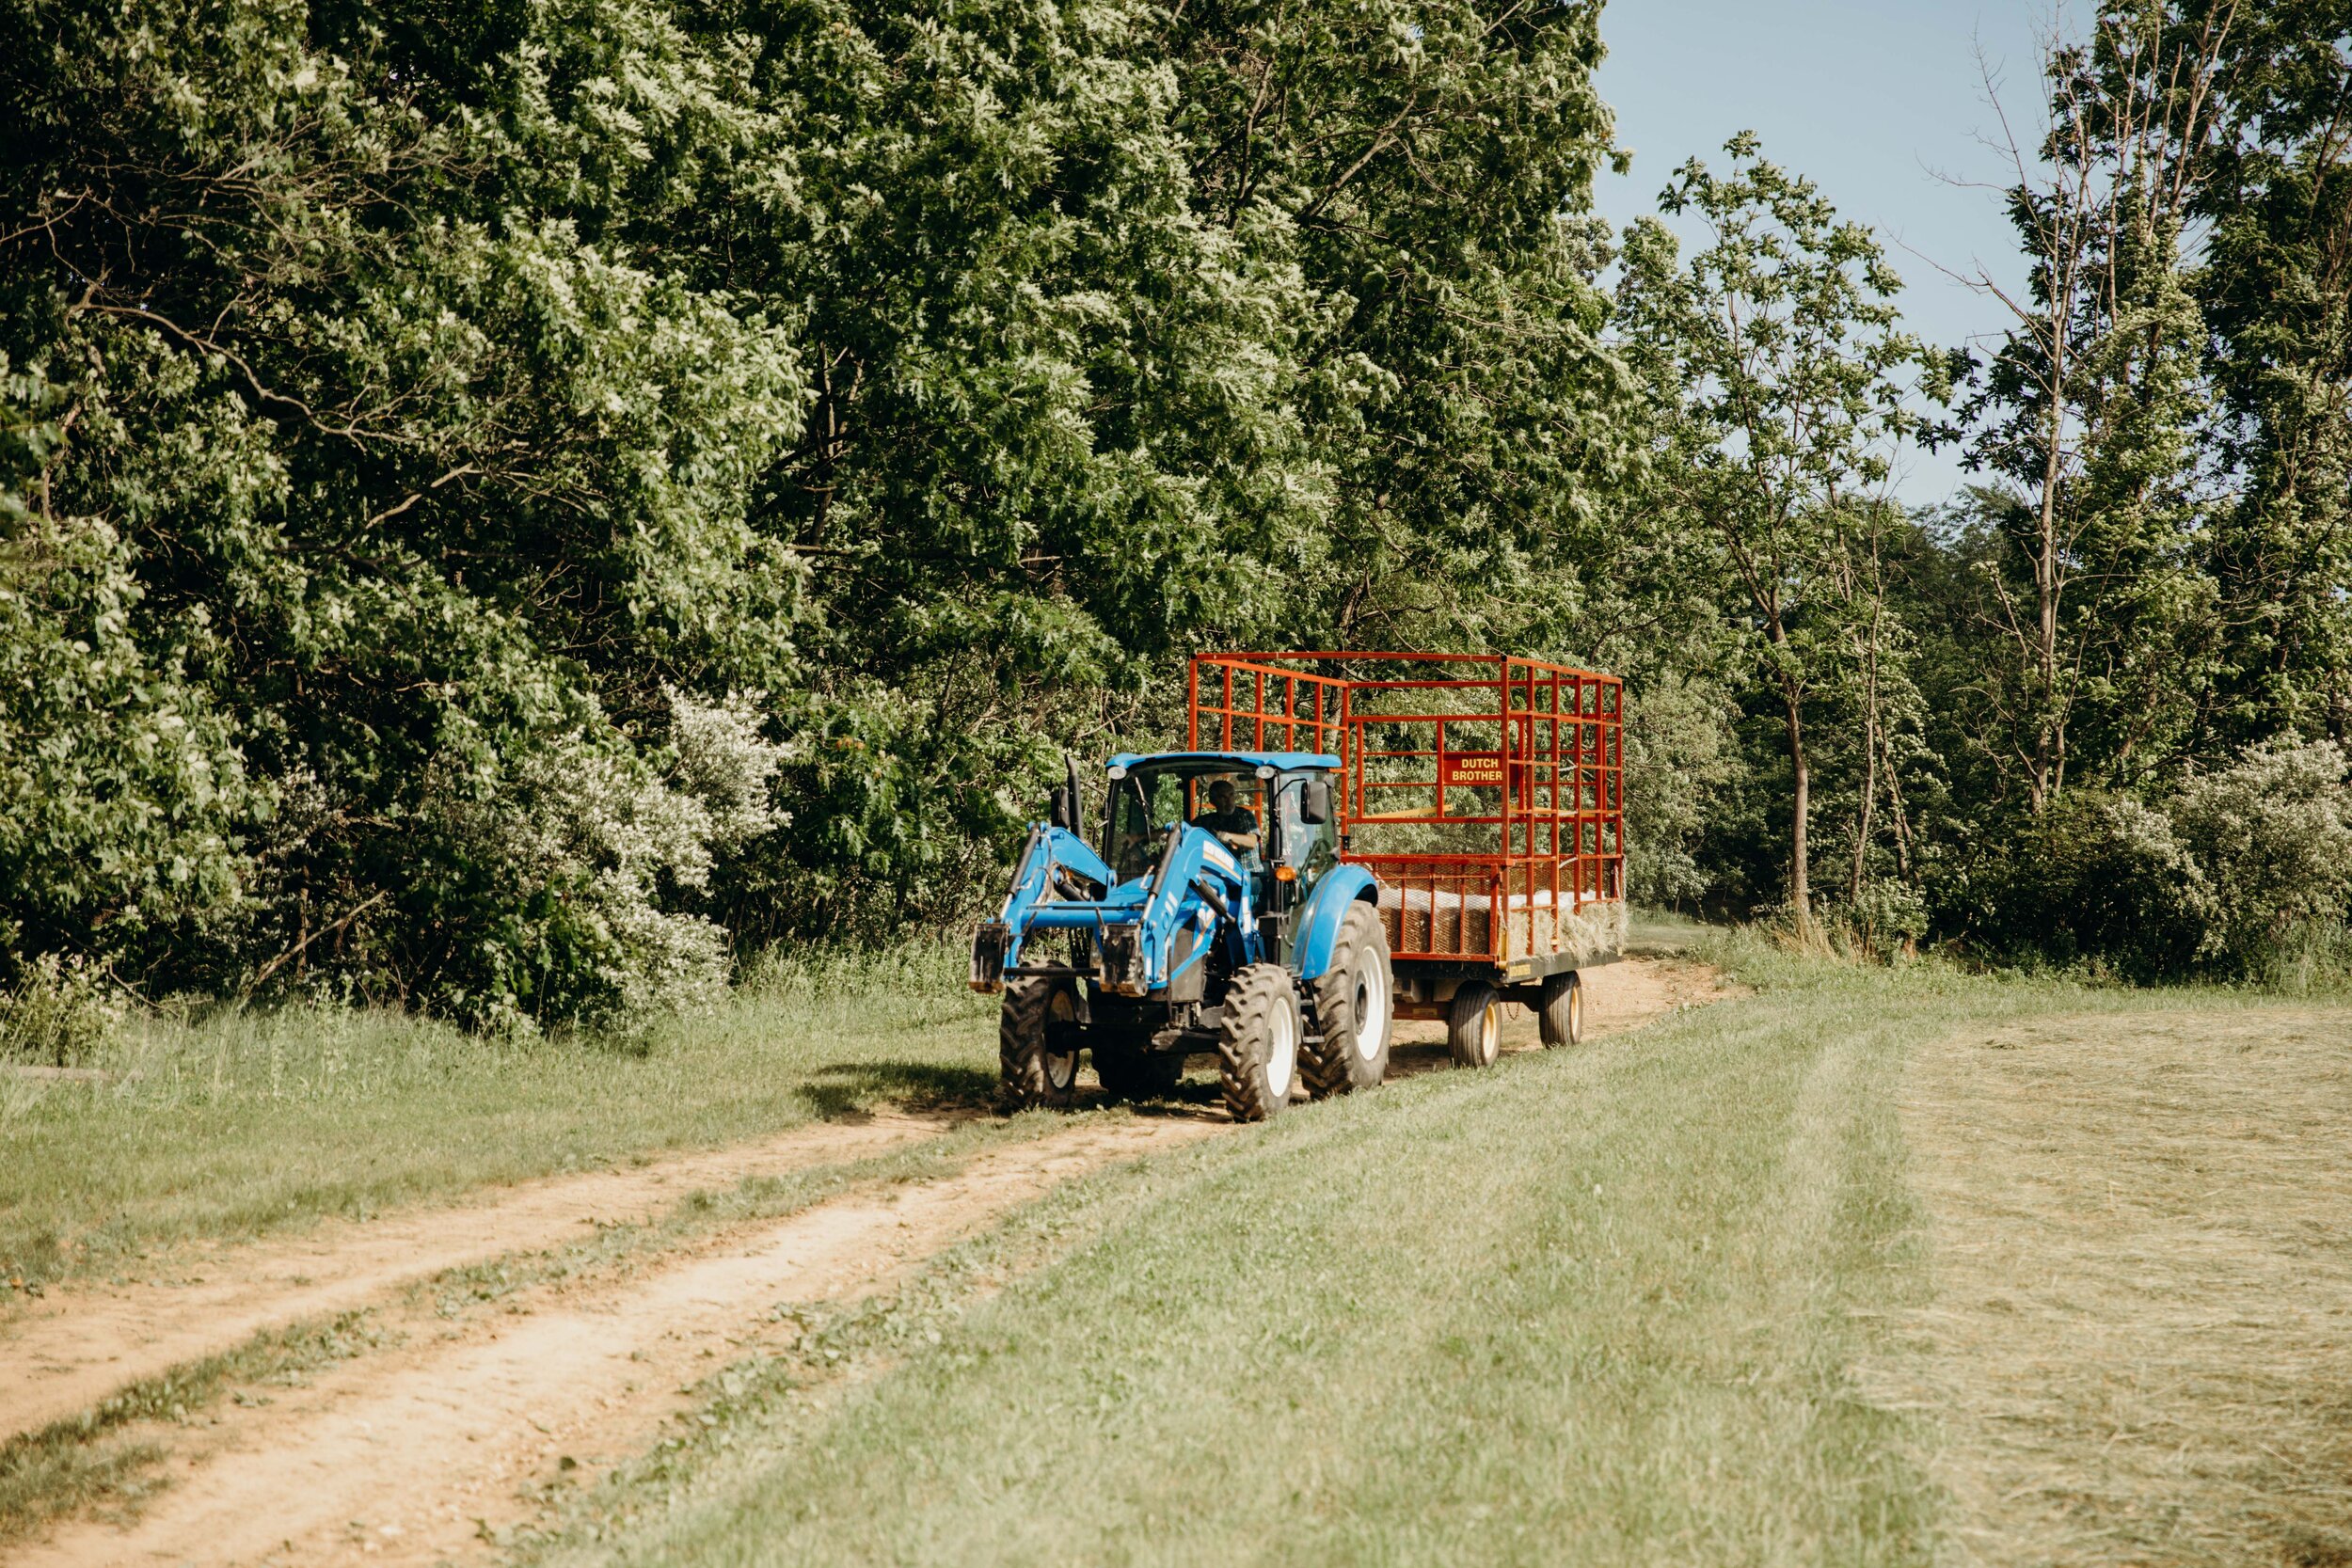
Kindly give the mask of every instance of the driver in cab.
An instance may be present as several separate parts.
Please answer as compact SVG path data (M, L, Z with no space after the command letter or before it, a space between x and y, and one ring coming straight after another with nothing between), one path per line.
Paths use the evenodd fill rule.
M1225 845L1242 856L1246 863L1254 861L1261 840L1260 827L1254 813L1237 803L1235 784L1229 779L1219 778L1211 784L1208 791L1210 809L1200 814L1193 820L1194 825L1215 833Z

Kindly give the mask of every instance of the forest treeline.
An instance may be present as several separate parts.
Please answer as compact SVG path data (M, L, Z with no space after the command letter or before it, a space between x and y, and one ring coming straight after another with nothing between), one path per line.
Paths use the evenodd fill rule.
M1061 757L1168 736L1188 650L1274 645L1513 649L1604 666L1629 677L1636 895L1890 942L1953 939L1998 958L2089 960L2134 976L2251 970L2341 935L2352 853L2342 744L2352 722L2352 0L2155 0L2087 11L2018 99L2004 341L1933 346L1904 332L1885 246L1748 138L1661 179L1664 217L1616 232L1591 214L1595 176L1625 157L1593 80L1606 27L1598 4L852 0L0 1L0 983L245 996L316 989L510 1027L643 1016L723 985L732 955L778 940L873 940L964 917L988 891ZM1889 499L1891 467L1923 442L1963 451L1979 483L1952 508L1908 512Z

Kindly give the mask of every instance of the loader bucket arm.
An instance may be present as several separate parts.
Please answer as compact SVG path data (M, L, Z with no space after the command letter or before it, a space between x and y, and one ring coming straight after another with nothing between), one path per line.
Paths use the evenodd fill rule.
M1206 959L1209 942L1196 942L1191 957L1179 966L1175 958L1177 932L1189 926L1204 938L1222 922L1234 931L1243 947L1233 958L1237 963L1256 961L1258 936L1249 900L1250 876L1238 857L1210 832L1191 823L1176 824L1161 861L1152 874L1142 920L1146 970L1154 990L1170 984L1181 971Z
M1067 830L1046 823L1034 824L999 920L1009 934L1003 959L1007 968L1019 963L1022 944L1034 925L1036 912L1058 899L1074 896L1062 871L1093 884L1097 890L1108 890L1117 879L1092 847Z

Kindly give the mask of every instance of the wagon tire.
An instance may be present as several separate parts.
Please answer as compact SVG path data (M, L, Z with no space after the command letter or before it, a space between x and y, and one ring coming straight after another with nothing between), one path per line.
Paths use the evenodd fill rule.
M1477 1069L1491 1067L1499 1057L1502 999L1494 987L1485 981L1467 981L1450 1003L1447 1022L1448 1047L1455 1065Z
M1284 1109L1298 1077L1299 1043L1304 1032L1301 1011L1290 974L1279 964L1261 963L1240 969L1229 984L1220 1018L1217 1050L1222 1091L1229 1111L1235 1121L1262 1121Z
M1074 1102L1083 1031L1078 1022L1076 994L1068 984L1050 977L1019 977L1007 982L1000 1011L1000 1080L1009 1107L1014 1111L1037 1107L1066 1108Z
M1570 971L1546 977L1542 983L1539 1003L1539 1029L1542 1044L1548 1048L1581 1045L1583 1038L1583 990L1578 972Z
M1373 906L1358 900L1345 911L1327 968L1312 984L1315 1016L1320 1037L1301 1046L1301 1072L1311 1097L1319 1100L1377 1086L1387 1075L1392 1035L1393 980L1386 931Z
M1152 1053L1131 1046L1097 1046L1093 1053L1096 1076L1106 1094L1118 1100L1146 1100L1166 1098L1173 1094L1182 1081L1185 1059L1180 1052Z

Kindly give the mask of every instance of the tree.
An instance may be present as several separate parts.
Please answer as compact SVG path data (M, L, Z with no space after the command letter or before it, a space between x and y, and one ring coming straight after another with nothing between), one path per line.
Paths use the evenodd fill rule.
M1632 449L1628 386L1602 341L1608 300L1594 279L1607 259L1603 232L1589 220L1592 177L1612 152L1613 119L1592 79L1600 59L1599 5L1585 0L1534 7L1497 0L1378 0L1362 5L1186 3L1156 8L1158 34L1180 75L1180 119L1202 213L1218 225L1279 240L1314 302L1301 346L1316 450L1331 475L1332 506L1315 568L1291 575L1289 629L1313 646L1542 646L1574 635L1589 585L1579 566L1613 549L1602 505Z
M2010 135L2008 211L2030 263L2028 291L2015 295L1980 272L1974 283L2007 306L2015 321L1965 409L1971 463L2014 486L2015 505L1994 495L1985 523L2008 547L1987 564L1982 617L2007 656L1979 689L2036 814L2064 789L2071 768L2115 780L2162 768L2200 703L2209 653L2199 638L2214 595L2196 551L2203 516L2197 434L2205 409L2201 357L2205 333L2182 255L2202 155L2217 127L2216 72L2236 14L2234 3L2215 8L2188 32L2169 29L2155 7L2105 7L2088 43L2051 40L2043 60L2049 123L2031 146Z
M2352 7L2340 0L2279 0L2237 11L2219 52L2213 135L2204 147L2188 206L2205 230L2201 264L2189 282L2212 338L2207 362L2214 402L2210 467L2227 479L2211 525L2207 560L2219 586L2220 648L2208 734L2242 745L2285 727L2306 735L2352 736ZM2172 8L2171 37L2200 36L2217 7L2207 3Z
M1899 285L1867 229L1841 221L1809 183L1762 159L1756 136L1744 133L1726 143L1733 171L1719 178L1695 158L1679 169L1661 198L1666 214L1693 215L1707 230L1707 242L1684 265L1672 232L1657 220L1642 219L1628 232L1617 324L1618 342L1648 390L1655 499L1687 527L1707 531L1720 548L1720 568L1753 626L1756 670L1779 710L1789 770L1787 901L1801 929L1811 929L1812 780L1806 721L1816 689L1860 638L1877 680L1891 643L1869 541L1892 443L1915 425L1895 372L1919 354L1897 326L1892 296Z
M92 705L65 724L43 716L40 687L0 693L0 767L54 800L59 745L88 760L86 865L128 868L160 850L159 873L56 877L62 829L0 834L0 893L30 948L86 952L154 987L231 986L331 969L371 993L515 1022L611 1014L676 980L688 994L724 974L715 930L667 892L700 876L707 840L695 800L670 782L668 683L708 693L781 686L792 669L792 563L748 515L749 480L796 430L803 372L788 333L635 258L584 214L664 198L646 170L721 160L739 129L660 15L642 8L538 14L538 48L511 33L477 54L479 12L444 30L381 25L368 9L277 4L210 9L11 0L0 28L33 44L0 55L0 98L13 140L0 182L0 344L40 436L6 472L8 592L76 635L47 653L11 636L9 662L87 666L63 689ZM627 92L550 92L542 66L590 35ZM644 154L628 95L667 105L678 134Z

